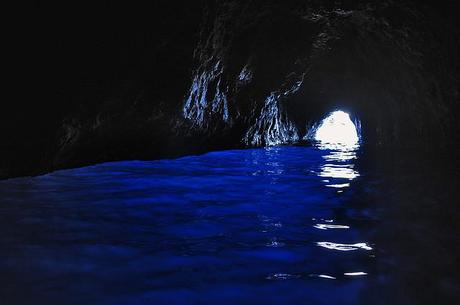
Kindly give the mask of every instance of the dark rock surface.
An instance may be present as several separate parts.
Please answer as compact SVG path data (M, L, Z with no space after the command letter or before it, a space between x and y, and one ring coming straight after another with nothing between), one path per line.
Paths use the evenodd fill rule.
M456 120L459 114L460 62L460 30L453 5L448 2L425 3L405 1L217 1L157 2L148 6L117 6L108 2L97 6L80 7L64 4L57 6L37 4L43 18L30 47L35 49L32 61L37 64L36 73L32 73L39 85L24 89L33 97L23 98L4 112L0 170L0 178L41 173L59 168L71 167L112 160L164 158L216 149L293 143L301 141L310 126L328 112L337 108L347 109L362 121L364 141L370 147L420 146L453 147L459 142L459 128Z

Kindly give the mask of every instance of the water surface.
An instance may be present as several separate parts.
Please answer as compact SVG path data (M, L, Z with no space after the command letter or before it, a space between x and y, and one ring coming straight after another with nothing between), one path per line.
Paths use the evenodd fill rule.
M223 151L172 160L115 162L56 172L39 177L10 179L0 182L0 238L1 296L5 304L362 304L384 304L398 291L392 285L395 281L387 269L396 258L380 240L388 240L387 229L382 229L382 214L372 201L384 194L374 194L375 176L358 168L356 150L342 151L309 147L274 147L276 148Z

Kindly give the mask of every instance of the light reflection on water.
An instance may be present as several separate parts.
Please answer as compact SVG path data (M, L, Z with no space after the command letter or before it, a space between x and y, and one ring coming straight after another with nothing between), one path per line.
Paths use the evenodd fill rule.
M373 249L366 243L345 244L344 244L329 242L317 242L318 246L323 247L329 249L341 251L353 251L361 249L369 251Z
M339 225L321 224L316 224L314 227L318 229L326 230L331 229L349 229L350 227L346 225Z
M0 205L0 238L2 249L0 266L9 277L8 290L0 292L15 303L38 301L48 304L225 304L278 304L288 302L292 304L355 304L368 278L372 277L374 245L368 239L368 232L359 229L369 220L360 211L348 207L347 198L353 196L354 180L360 176L354 164L357 147L335 150L324 147L285 147L217 152L173 160L118 162L56 172L45 176L0 181L0 193L3 199ZM26 296L18 291L31 291Z
M319 142L317 145L318 148L327 152L321 157L326 161L320 168L318 175L323 178L333 178L331 179L325 179L326 185L328 187L341 189L349 187L351 181L360 176L359 172L355 168L353 161L357 159L357 152L360 146L356 143L351 145L338 143L332 144ZM331 183L333 179L333 183Z

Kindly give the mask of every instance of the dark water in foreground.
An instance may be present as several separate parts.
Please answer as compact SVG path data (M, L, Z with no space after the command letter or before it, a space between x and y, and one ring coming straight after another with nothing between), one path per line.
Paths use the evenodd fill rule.
M451 199L456 187L435 182L444 175L430 172L431 179L419 178L428 173L388 173L382 176L363 166L358 166L356 152L341 152L305 147L280 147L276 148L216 152L173 160L118 162L62 171L34 178L22 178L0 181L0 304L313 304L453 304L460 299L457 268L459 210ZM455 177L448 177L449 182L458 181ZM450 209L440 208L440 204L448 205Z

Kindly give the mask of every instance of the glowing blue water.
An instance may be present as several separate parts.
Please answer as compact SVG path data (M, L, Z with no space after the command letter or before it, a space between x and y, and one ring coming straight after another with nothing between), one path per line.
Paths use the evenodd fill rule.
M306 147L279 147L275 148L215 152L173 160L117 162L57 172L38 177L13 179L0 182L0 228L2 284L1 293L8 304L297 304L356 304L367 282L376 277L373 267L377 246L371 239L371 216L366 208L354 206L352 199L360 189L362 174L355 168L355 152L336 152Z

